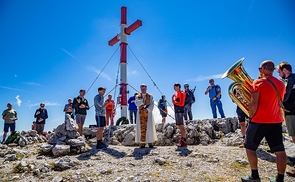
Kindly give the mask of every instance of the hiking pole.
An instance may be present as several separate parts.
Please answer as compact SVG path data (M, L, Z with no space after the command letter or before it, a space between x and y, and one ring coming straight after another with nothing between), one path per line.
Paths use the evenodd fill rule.
M157 104L153 104L156 106L162 111L165 113L174 120L175 120L175 118L169 114L168 115L168 110L167 112L161 108L159 108Z

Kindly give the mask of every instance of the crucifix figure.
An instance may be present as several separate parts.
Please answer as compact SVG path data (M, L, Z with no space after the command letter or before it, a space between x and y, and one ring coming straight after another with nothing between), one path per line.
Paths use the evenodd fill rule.
M120 87L120 91L121 97L120 101L121 109L121 117L126 117L127 119L127 109L128 111L127 104L127 84L128 86L127 79L127 54L126 50L127 46L127 35L129 35L135 30L139 27L143 25L141 20L137 20L131 25L127 27L127 9L124 5L121 8L121 25L120 23L121 30L119 34L118 34L108 42L108 46L112 46L115 44L119 41L121 41L120 46L120 81L121 79Z

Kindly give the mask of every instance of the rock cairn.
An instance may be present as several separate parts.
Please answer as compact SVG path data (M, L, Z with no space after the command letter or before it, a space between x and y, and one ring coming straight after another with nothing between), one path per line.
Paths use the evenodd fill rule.
M41 150L45 153L50 153L51 151L54 156L62 156L66 155L70 153L80 153L85 151L85 146L87 146L84 136L80 136L80 135L77 130L78 130L78 127L75 121L69 116L71 115L66 115L65 122L57 127L49 136L48 143L40 146Z

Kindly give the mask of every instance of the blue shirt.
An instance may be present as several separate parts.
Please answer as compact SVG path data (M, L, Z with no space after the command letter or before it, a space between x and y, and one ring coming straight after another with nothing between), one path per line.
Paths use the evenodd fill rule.
M96 116L105 116L106 114L106 107L104 105L104 97L99 95L98 93L94 98L94 102L95 108Z
M133 100L135 101L135 97L133 96L131 96L128 101L128 110L135 110L136 112L137 108L137 107L134 102L130 102Z
M219 85L216 85L212 86L212 87L209 92L209 96L210 100L216 96L218 92L218 89L221 89ZM219 100L219 97L218 98Z

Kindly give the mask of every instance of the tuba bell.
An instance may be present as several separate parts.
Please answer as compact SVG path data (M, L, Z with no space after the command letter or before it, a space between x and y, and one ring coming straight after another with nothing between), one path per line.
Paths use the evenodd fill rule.
M228 90L230 98L236 103L247 116L249 116L249 104L251 100L251 93L253 82L253 81L242 66L242 62L244 61L244 58L242 58L239 60L234 64L222 75L222 79L226 77L232 79L234 82L229 86Z

